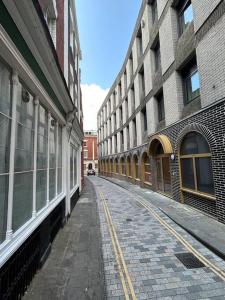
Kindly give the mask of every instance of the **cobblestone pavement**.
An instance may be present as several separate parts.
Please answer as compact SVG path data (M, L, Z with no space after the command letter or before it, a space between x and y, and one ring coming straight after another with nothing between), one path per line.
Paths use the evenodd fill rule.
M98 200L102 237L102 241L105 275L107 295L109 300L134 299L175 299L179 300L188 299L225 299L225 262L209 250L171 220L160 210L148 201L129 192L103 179L93 176L90 180L94 185L98 194ZM194 253L194 258L198 257L204 264L198 268L188 268L178 259L176 255L182 253ZM189 264L195 261L189 261Z

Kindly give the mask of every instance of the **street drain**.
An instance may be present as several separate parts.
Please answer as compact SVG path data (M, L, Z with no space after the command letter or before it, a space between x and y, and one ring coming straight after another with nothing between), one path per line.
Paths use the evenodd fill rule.
M134 221L130 218L127 218L126 221L129 222Z
M174 255L180 260L180 261L187 269L202 268L206 266L195 256L191 253L178 253Z

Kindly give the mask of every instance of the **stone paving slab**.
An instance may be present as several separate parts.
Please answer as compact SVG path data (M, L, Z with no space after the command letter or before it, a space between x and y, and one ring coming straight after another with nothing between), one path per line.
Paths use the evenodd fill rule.
M225 299L225 282L207 267L196 269L187 269L174 254L188 252L188 250L166 229L141 206L135 201L134 192L132 196L123 189L103 179L95 177L90 179L96 187L100 188L106 197L109 209L124 256L125 260L134 288L137 299ZM108 226L100 197L98 197L98 201L102 236L103 241L102 245L105 270L106 287L108 299L124 299L124 294L120 279L110 236ZM196 249L210 261L225 272L225 265L224 261L209 250L174 222L171 219L155 206L151 205L151 207L161 218L181 235Z
M27 292L24 297L24 300L53 300L57 299L76 300L105 300L104 280L102 252L101 237L98 211L95 190L88 179L85 183L85 187L80 198L73 211L69 220L65 225L63 229L61 229L52 245L52 250L46 262L42 268L35 276Z

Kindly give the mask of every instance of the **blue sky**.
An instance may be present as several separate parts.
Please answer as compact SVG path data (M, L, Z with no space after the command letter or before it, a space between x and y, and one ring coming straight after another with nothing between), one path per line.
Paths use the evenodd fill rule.
M142 0L75 0L76 6L80 40L83 58L81 65L82 73L82 84L95 84L104 89L110 88L121 68L125 57L138 14Z

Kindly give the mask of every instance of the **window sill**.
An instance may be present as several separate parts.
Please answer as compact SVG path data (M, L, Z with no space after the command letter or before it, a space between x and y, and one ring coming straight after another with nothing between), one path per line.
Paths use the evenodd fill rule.
M216 197L212 195L200 192L185 188L181 188L181 191L195 195L205 198L209 200L216 201Z

